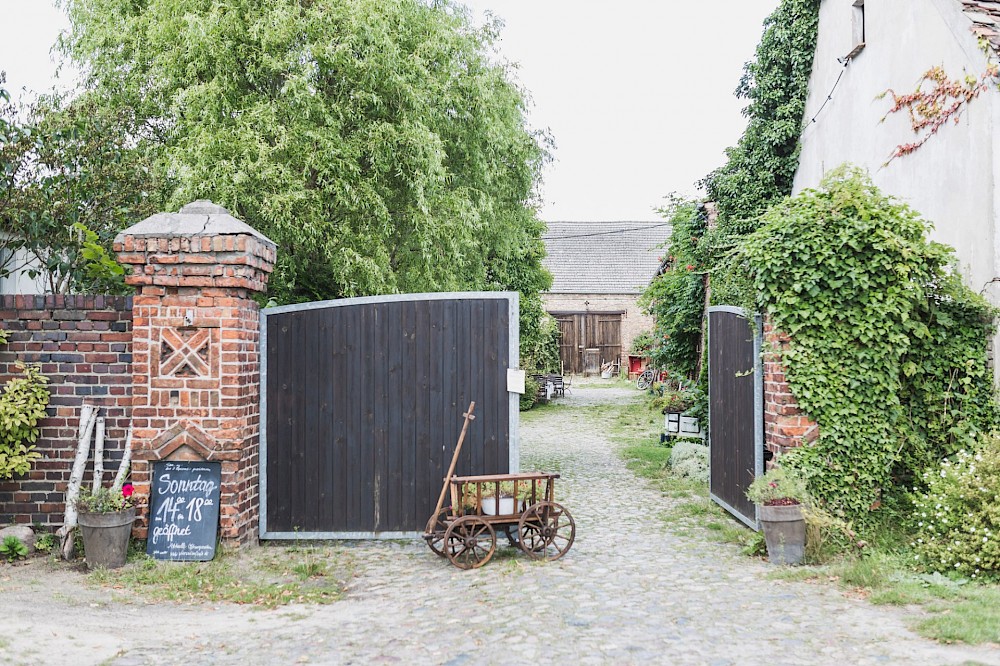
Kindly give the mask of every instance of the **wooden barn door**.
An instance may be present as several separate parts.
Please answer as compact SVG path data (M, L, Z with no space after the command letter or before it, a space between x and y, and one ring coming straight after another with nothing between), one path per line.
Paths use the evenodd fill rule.
M563 368L563 372L567 374L580 374L583 368L582 341L582 328L580 320L581 315L568 314L557 316L560 334L559 342L560 358Z
M560 333L560 357L565 372L569 374L582 374L585 369L586 349L598 349L599 363L606 363L619 359L622 351L621 332L621 324L622 312L584 312L582 313L554 313L559 325Z
M763 473L763 393L759 322L749 323L741 309L727 306L709 307L709 340L708 344L710 480L710 497L740 520L757 529L756 507L744 494L756 476Z
M261 537L267 539L397 537L420 532L432 513L470 401L476 401L475 420L471 422L455 473L463 475L512 472L517 470L518 395L507 392L507 369L517 364L517 294L432 294L359 298L262 310L262 346Z
M600 314L595 316L597 321L597 334L595 347L600 348L600 360L602 364L616 361L621 358L622 349L621 326L621 314L612 314L606 315Z

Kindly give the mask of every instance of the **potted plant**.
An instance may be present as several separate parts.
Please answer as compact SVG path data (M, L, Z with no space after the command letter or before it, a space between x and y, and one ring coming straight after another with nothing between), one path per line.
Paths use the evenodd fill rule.
M769 561L776 564L800 564L804 556L805 536L805 523L802 506L808 497L804 481L793 472L781 467L775 467L753 481L747 491L747 497L759 507L759 516L765 538Z
M514 486L513 482L502 482L498 484L490 483L482 484L481 507L483 515L509 515L515 513L515 507Z
M78 515L77 521L81 531L88 568L102 567L112 569L125 565L131 531L135 516L135 508L132 503L133 485L127 482L120 489L109 489L101 487L95 490L82 490L76 504Z
M698 398L698 391L696 387L682 380L670 381L654 384L655 396L653 403L665 416L665 433L663 438L674 437L689 437L702 438L703 434L698 418L693 416L685 416L686 412L696 405Z

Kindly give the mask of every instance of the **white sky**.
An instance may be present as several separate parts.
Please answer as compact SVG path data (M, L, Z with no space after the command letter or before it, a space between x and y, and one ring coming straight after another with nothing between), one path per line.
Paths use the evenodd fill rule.
M744 102L732 96L746 61L751 58L762 31L762 21L777 5L779 0L718 0L714 2L663 0L463 0L479 18L488 9L506 22L498 48L504 58L519 63L519 80L531 93L534 104L530 119L533 127L548 128L556 141L555 161L546 169L541 217L546 220L656 220L654 210L668 193L697 194L695 182L724 162L724 149L737 141L746 123L740 112ZM48 52L67 21L49 0L0 0L0 69L7 71L7 88L16 94L22 87L41 92L55 84L56 65Z

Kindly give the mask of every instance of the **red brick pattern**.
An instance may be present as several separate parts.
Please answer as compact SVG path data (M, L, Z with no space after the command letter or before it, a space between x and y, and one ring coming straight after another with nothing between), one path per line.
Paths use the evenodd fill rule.
M65 510L64 497L76 449L80 405L84 402L101 406L100 415L106 417L106 483L110 481L118 465L108 460L120 460L128 425L131 399L132 331L132 297L84 296L22 296L0 295L0 326L10 332L8 345L0 347L0 385L18 374L17 361L37 363L50 381L51 400L47 418L41 423L41 434L36 450L43 455L23 477L0 482L0 526L11 522L49 526L62 524ZM89 464L86 479L91 478Z
M259 434L259 310L251 295L265 287L275 257L274 246L247 234L176 238L132 237L126 231L116 244L119 262L133 266L127 282L140 289L134 299L133 436L134 480L138 497L148 498L151 462L164 459L199 459L222 462L221 530L224 539L241 543L256 536L258 520L257 502ZM143 511L136 532L143 537L148 523Z
M813 442L819 435L819 427L799 407L785 376L785 369L781 360L781 353L788 347L789 339L787 335L774 330L770 323L765 321L764 328L764 408L765 448L773 454L772 463L782 454L792 449Z

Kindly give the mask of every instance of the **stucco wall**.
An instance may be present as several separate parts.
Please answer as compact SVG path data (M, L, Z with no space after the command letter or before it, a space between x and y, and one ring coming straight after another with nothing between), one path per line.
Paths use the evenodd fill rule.
M654 321L652 316L643 313L637 304L638 295L624 294L542 294L543 304L546 311L598 312L623 311L621 330L623 355L627 355L633 339L642 332L652 329Z
M916 141L905 109L882 120L892 105L891 95L878 100L879 95L890 88L901 94L914 91L923 73L934 66L942 66L951 79L983 73L987 63L970 29L972 24L957 0L866 0L865 5L865 49L851 62L826 107L819 113L843 67L838 61L852 49L852 0L824 0L821 5L820 31L805 118L807 122L819 112L815 123L808 124L803 133L801 160L795 180L795 192L818 185L825 172L847 161L867 168L876 184L885 192L905 201L935 225L933 238L956 248L961 273L969 286L979 292L998 272L998 250L994 224L997 214L994 159L998 138L993 129L1000 103L995 89L972 101L957 124L949 122L915 153L885 163L897 145ZM993 284L986 292L995 303L1000 303L1000 290Z

